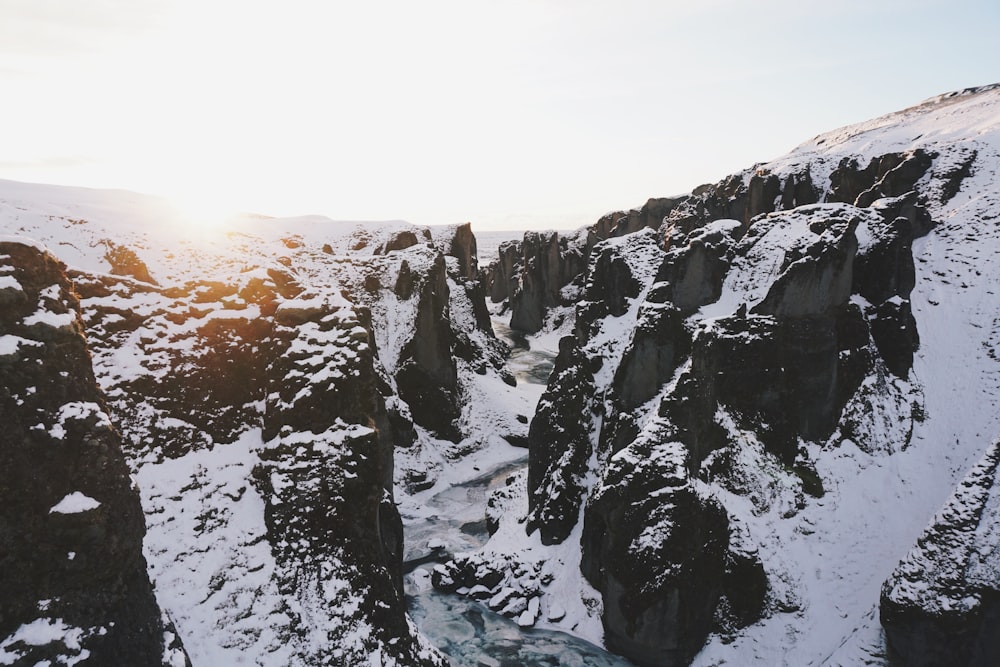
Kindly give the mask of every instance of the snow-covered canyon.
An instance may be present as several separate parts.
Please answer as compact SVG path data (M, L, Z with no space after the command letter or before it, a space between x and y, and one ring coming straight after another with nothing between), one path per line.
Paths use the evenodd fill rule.
M675 197L607 215L579 231L477 236L468 224L440 227L243 216L216 228L189 224L164 200L129 193L0 182L0 417L0 458L11 472L0 485L0 664L327 665L989 665L1000 653L996 439L1000 390L1000 86L941 95L911 109L817 136L784 156Z

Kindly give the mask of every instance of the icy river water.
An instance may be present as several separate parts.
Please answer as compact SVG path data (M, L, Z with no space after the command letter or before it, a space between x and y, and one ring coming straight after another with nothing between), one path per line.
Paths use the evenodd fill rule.
M405 577L410 614L422 633L447 656L455 667L584 667L631 667L631 663L588 642L562 632L520 627L513 621L490 611L486 606L464 597L438 593L429 587L428 572L433 566L433 561L417 568ZM488 537L485 522L485 506L490 488L527 465L527 452L522 458L486 469L469 481L437 493L427 503L433 509L428 515L406 523L407 560L420 556L428 544L443 543L452 551L471 550L483 545ZM527 340L514 334L502 324L494 322L497 334L513 346L509 365L520 383L544 385L552 368L553 350L529 349Z

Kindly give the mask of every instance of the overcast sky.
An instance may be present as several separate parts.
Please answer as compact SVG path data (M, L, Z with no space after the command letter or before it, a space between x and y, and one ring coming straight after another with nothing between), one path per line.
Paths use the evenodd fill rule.
M606 211L641 205L649 197L677 194L747 166L776 157L818 133L908 106L942 92L1000 81L1000 4L997 0L936 2L917 0L811 0L575 1L356 2L213 0L0 0L0 178L135 190L173 197L206 214L239 209L275 215L318 213L341 219L404 219L424 225L472 221L475 228L575 227L592 222Z

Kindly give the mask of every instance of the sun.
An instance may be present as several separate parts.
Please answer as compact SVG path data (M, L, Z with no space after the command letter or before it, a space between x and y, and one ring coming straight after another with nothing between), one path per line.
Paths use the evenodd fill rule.
M188 193L170 198L176 211L176 226L178 232L189 238L208 238L222 234L231 226L238 214L236 208L215 193L207 192Z

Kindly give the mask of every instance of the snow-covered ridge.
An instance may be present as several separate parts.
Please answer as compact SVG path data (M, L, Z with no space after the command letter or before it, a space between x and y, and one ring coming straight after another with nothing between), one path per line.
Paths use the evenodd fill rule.
M577 400L575 413L535 415L552 422L538 431L558 435L560 423L593 423L591 459L582 473L578 462L589 458L575 435L564 450L548 451L559 436L532 442L549 474L532 473L541 486L525 490L531 498L564 497L575 479L592 498L578 520L588 522L609 462L659 420L667 417L663 443L679 437L690 447L699 489L725 506L730 522L730 546L767 571L762 618L743 591L725 592L731 605L715 623L695 664L750 661L762 664L881 664L886 657L877 615L881 585L1000 427L988 400L1000 393L999 264L1000 84L938 96L912 108L820 135L784 156L670 200L651 200L640 209L611 215L589 231L627 238L646 226L669 243L666 253L640 271L611 261L617 241L590 244L588 272L566 278L566 299L551 309L543 327L553 328L575 302L577 360L562 376L558 367L551 388L570 387L568 372L592 376L597 404ZM523 253L502 258L494 275L508 287L497 292L506 307L517 307L518 294L548 294L559 270L579 264L570 240L547 241L548 267L538 272L534 241L525 236ZM500 562L532 543L521 539L508 549L495 539L484 550ZM820 358L839 368L833 383L808 380ZM790 409L756 412L791 382ZM722 402L702 424L688 415L704 397ZM709 244L699 239L700 230L721 219L735 219ZM540 499L528 519L555 516ZM567 542L551 549L553 562L566 562ZM558 577L552 589L573 590L573 583ZM792 423L795 437L778 436ZM533 562L546 551L532 546ZM593 549L584 530L582 550ZM555 405L554 393L540 405Z

